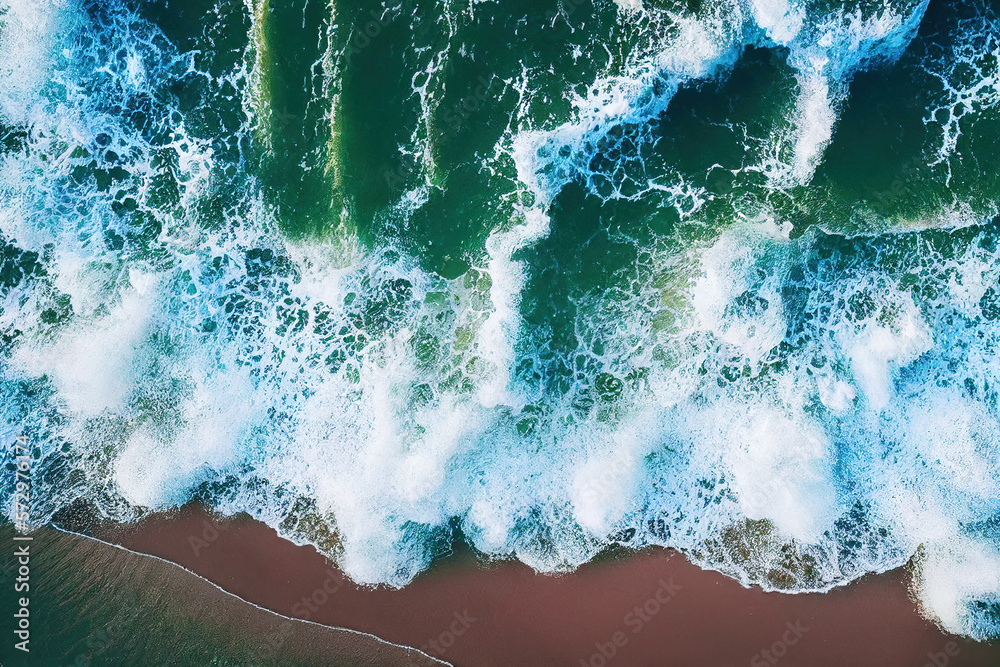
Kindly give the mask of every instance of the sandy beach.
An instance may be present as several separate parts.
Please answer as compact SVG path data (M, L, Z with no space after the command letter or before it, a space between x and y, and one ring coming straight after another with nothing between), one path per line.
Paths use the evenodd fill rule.
M827 594L786 595L745 588L725 576L693 567L682 555L658 549L588 564L570 575L544 576L517 562L483 564L470 553L454 553L401 590L363 588L350 582L312 547L300 547L277 536L272 529L245 516L220 521L193 504L176 513L154 516L133 526L98 529L100 536L132 549L177 563L243 599L288 616L369 633L395 643L415 647L452 664L467 667L520 665L625 666L781 665L816 667L847 665L906 667L1000 664L1000 649L950 636L919 616L908 592L908 575L903 569L868 578Z

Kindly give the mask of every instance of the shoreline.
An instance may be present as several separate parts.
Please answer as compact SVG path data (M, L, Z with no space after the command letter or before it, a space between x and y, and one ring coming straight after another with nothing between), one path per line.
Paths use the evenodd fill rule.
M19 649L6 639L0 651L0 660L6 667L83 667L89 665L120 665L124 667L168 664L187 665L253 665L257 667L328 667L331 663L341 667L407 667L447 665L410 647L400 646L356 630L330 627L285 616L241 598L180 565L161 558L50 525L35 529L23 542L11 524L0 524L0 537L5 543L28 544L30 551L30 592L16 593L13 586L4 585L3 607L13 609L14 597L27 593L30 624L23 624L24 648ZM0 560L6 581L16 566L9 554Z
M154 560L180 570L189 575L196 578L224 595L237 600L241 603L247 605L264 613L295 624L307 624L320 628L359 636L379 644L384 644L395 648L422 653L421 657L427 659L429 664L450 665L413 647L394 643L367 632L344 627L326 625L303 618L298 618L277 612L240 597L183 565L153 554L139 552L113 542L106 541L94 536L88 535L52 525L51 528L61 534L90 541L112 549L118 550L135 557Z
M220 520L194 504L170 513L154 515L132 525L96 526L86 535L174 563L246 602L288 617L367 634L395 645L414 648L457 667L516 665L563 665L599 667L642 665L801 665L811 667L869 665L909 667L1000 664L1000 647L948 635L919 615L909 593L908 576L903 568L865 578L822 594L767 593L741 584L719 573L698 569L678 553L657 549L591 562L563 576L539 574L519 562L481 563L472 553L459 551L443 559L402 589L359 587L346 578L311 546L298 546L245 515Z

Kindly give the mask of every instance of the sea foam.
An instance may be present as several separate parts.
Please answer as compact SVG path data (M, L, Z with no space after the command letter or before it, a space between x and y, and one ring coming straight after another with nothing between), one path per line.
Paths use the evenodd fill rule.
M948 630L983 637L998 635L993 606L1000 592L995 516L1000 509L995 351L1000 343L996 222L968 215L958 225L848 238L813 228L801 234L761 197L728 219L706 219L707 193L652 169L636 184L621 162L637 162L679 89L724 77L751 46L784 49L795 80L795 100L772 133L786 144L772 164L746 165L767 174L766 191L807 185L829 142L854 72L890 62L907 46L927 5L921 2L822 13L801 2L715 3L698 15L627 3L620 21L649 21L649 38L619 70L572 94L570 115L544 124L528 119L504 135L487 172L506 171L517 205L503 211L472 267L459 277L443 278L391 242L367 248L348 227L325 239L288 239L246 154L233 159L174 96L150 94L154 86L182 85L204 74L155 27L123 8L92 7L82 19L71 4L12 5L0 47L28 63L5 71L0 101L5 123L25 129L25 145L2 154L0 229L13 254L36 253L38 266L3 288L3 410L6 432L28 431L39 445L33 520L42 522L80 498L106 517L124 522L198 498L220 513L248 512L292 539L313 543L360 583L404 585L448 549L456 533L491 557L516 557L541 571L571 570L611 545L677 547L697 563L774 591L824 590L914 560L919 604ZM532 265L527 253L552 234L557 199L571 184L608 203L663 195L679 217L702 231L689 239L669 236L641 249L608 289L575 295L570 349L549 345L551 332L523 317ZM408 149L422 156L426 179L387 213L404 217L425 205L436 187L430 76L412 81L420 110ZM259 65L250 36L244 60L228 82L242 87L245 137L265 101L250 70ZM412 53L428 76L451 51ZM217 220L203 213L221 192L237 192ZM226 105L209 86L202 103Z

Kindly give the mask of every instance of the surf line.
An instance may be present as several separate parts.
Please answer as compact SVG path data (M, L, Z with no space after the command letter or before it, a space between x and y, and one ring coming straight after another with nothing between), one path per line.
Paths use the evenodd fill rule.
M91 536L64 528L54 523L49 523L51 528L64 534L87 540L134 555L142 559L152 559L179 569L198 579L226 595L272 616L325 629L367 637L384 644L408 650L422 655L432 661L448 667L452 667L451 664L427 654L417 648L389 641L370 633L349 628L323 624L315 621L285 615L244 599L183 566L161 557L132 550L126 547ZM280 635L282 631L280 627L276 632Z
M29 535L30 515L29 511L31 479L31 461L28 436L23 434L15 438L15 473L14 520L16 528L14 551L17 567L14 588L15 593L30 593L30 543L33 538ZM14 644L15 649L28 653L30 637L30 612L29 608L30 598L26 595L17 599L17 610L13 615L15 622L14 634L18 640Z

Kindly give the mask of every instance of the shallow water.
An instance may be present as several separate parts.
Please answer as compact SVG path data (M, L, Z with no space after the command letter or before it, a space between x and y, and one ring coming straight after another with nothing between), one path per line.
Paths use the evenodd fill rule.
M375 665L416 667L446 664L414 650L386 642L367 634L323 626L274 613L241 600L192 573L160 559L144 556L101 542L46 527L33 532L30 541L13 542L14 527L0 524L0 537L6 544L29 545L30 556L29 590L19 593L5 585L0 596L6 610L20 610L18 596L29 595L26 653L13 647L16 640L0 644L0 657L6 667L86 667L103 665L132 666L162 665L230 667L278 667L283 665L365 667ZM0 560L6 584L18 567L18 559L6 554ZM5 619L5 635L18 625Z
M0 387L7 440L26 433L33 445L31 521L38 526L76 499L121 522L198 498L222 513L248 512L296 540L314 543L360 582L404 585L461 535L481 553L518 559L544 571L573 569L609 545L677 547L700 565L773 590L822 590L916 559L918 602L944 629L980 638L1000 635L1000 430L996 391L1000 312L997 203L1000 129L1000 17L991 2L716 0L673 3L412 3L6 0L0 46L2 284ZM13 446L0 492L8 508L14 497Z

